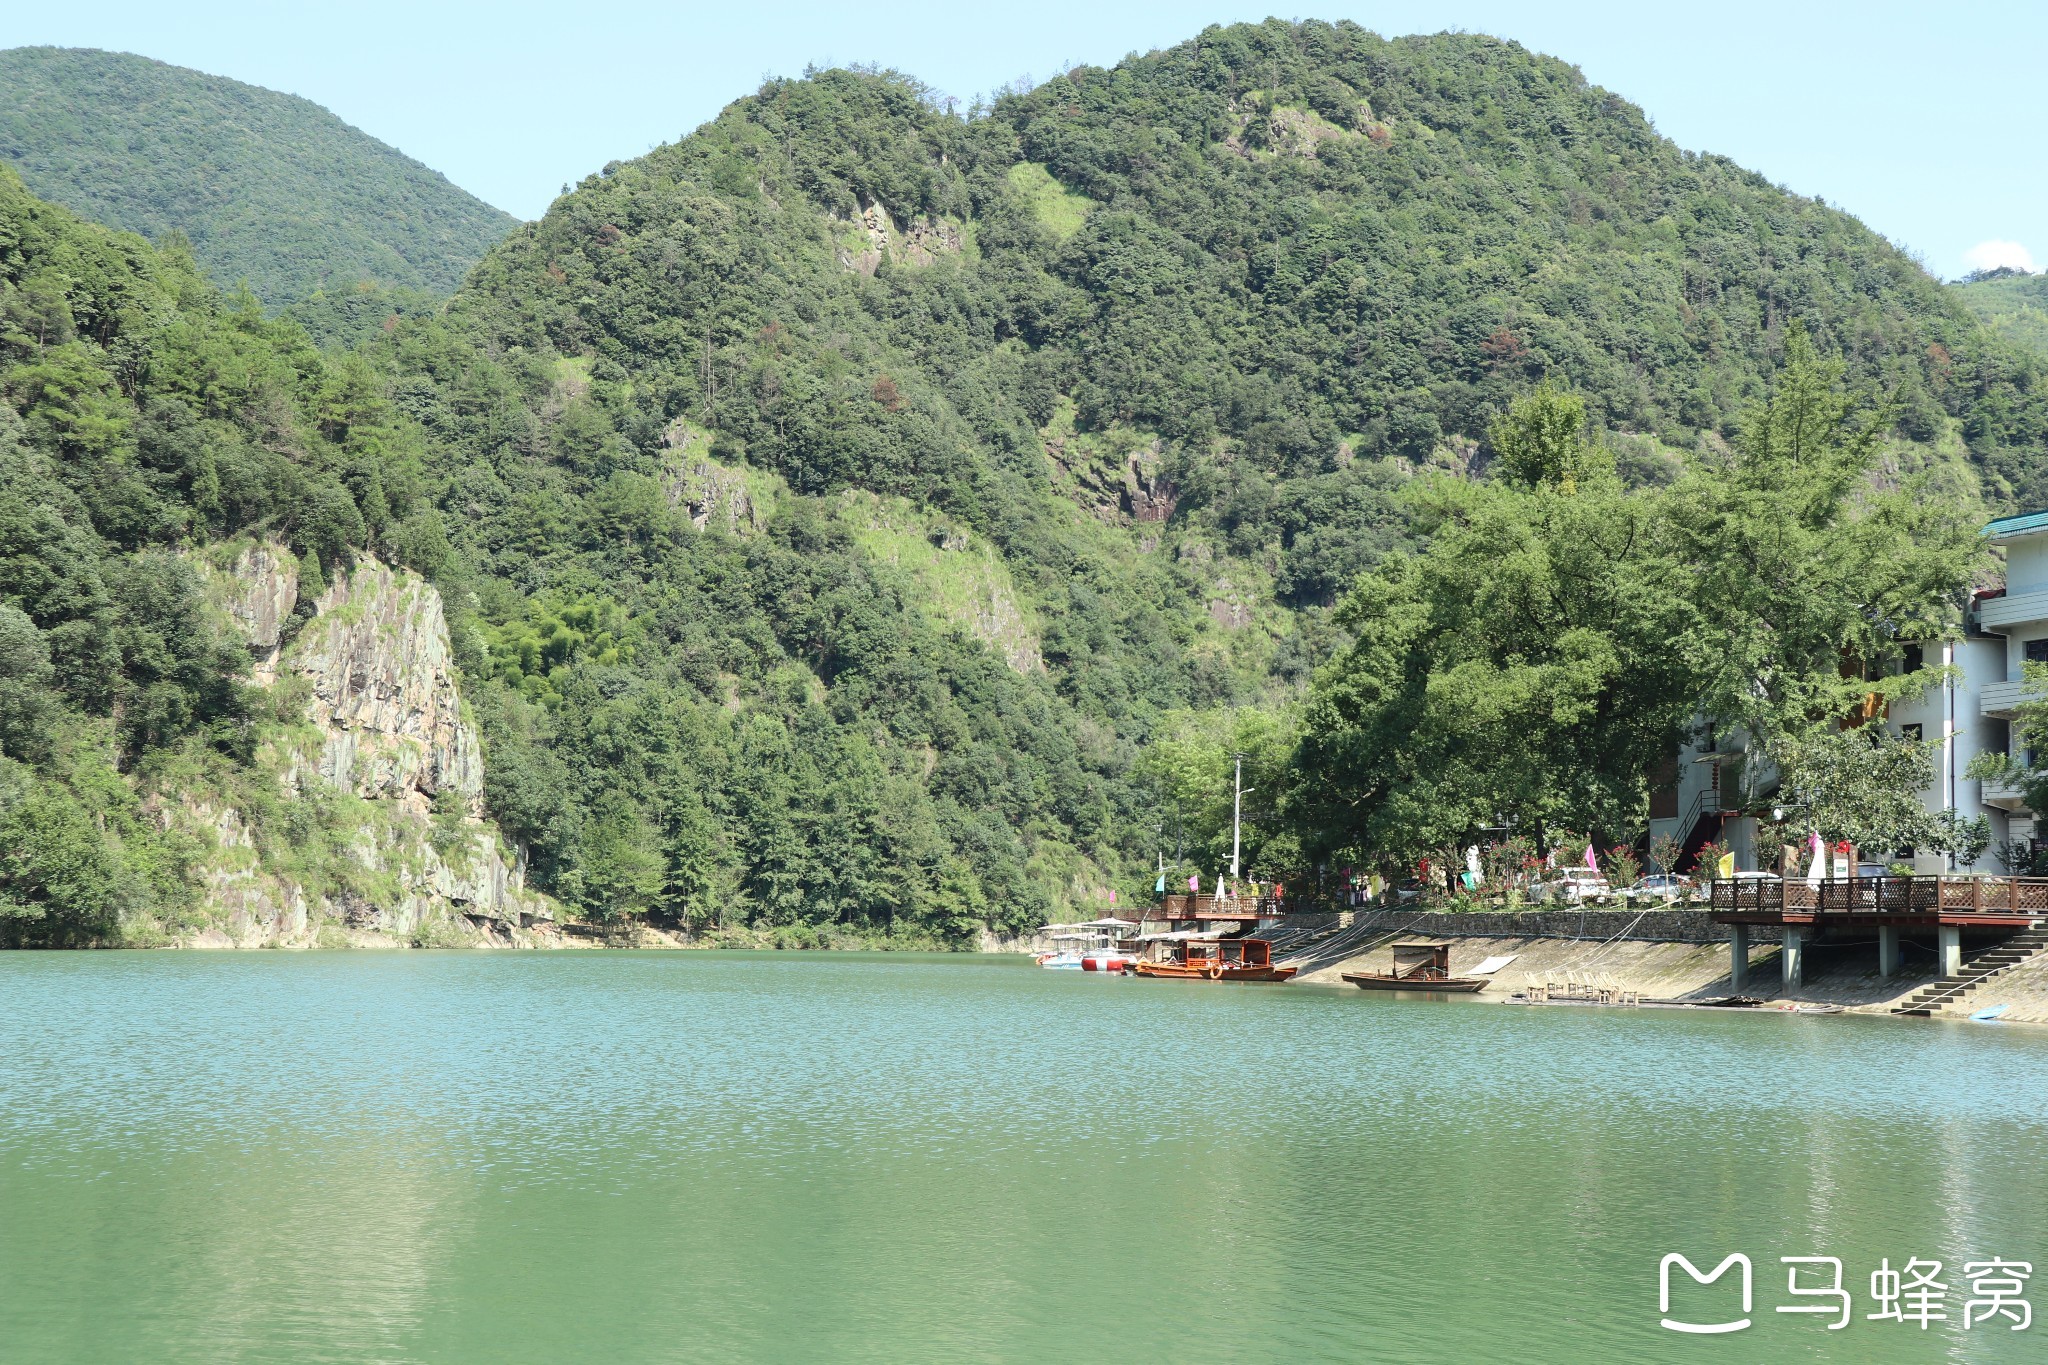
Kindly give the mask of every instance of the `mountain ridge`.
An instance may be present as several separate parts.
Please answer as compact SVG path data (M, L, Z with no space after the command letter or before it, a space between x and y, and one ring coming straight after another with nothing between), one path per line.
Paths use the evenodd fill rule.
M1545 376L1577 386L1626 478L1667 482L1687 460L1719 461L1770 386L1795 321L1888 408L1894 472L1930 468L1998 504L2039 495L2047 394L2039 361L1988 336L1915 262L1847 215L1657 136L1637 108L1559 61L1483 36L1382 39L1353 25L1270 23L1222 29L1111 68L1080 67L965 118L899 73L836 70L769 82L684 139L592 174L491 252L440 318L398 328L384 363L462 375L415 407L438 443L468 453L453 544L480 582L483 617L512 624L535 611L532 585L571 580L641 620L672 590L659 498L683 427L722 465L773 474L791 492L762 538L817 546L874 539L843 492L903 499L980 536L1002 556L1045 668L1030 740L939 725L943 699L968 676L934 670L935 710L888 699L893 684L828 628L736 610L722 624L769 631L778 648L715 687L662 671L671 646L646 638L609 702L550 687L549 715L496 710L486 740L558 766L564 803L621 802L640 811L650 858L671 836L653 777L632 778L579 737L616 705L732 705L778 729L807 723L758 671L778 656L817 680L812 700L938 812L1002 810L1027 900L970 893L993 914L1061 916L1148 888L1162 841L1210 870L1228 842L1212 801L1184 809L1182 755L1254 749L1263 793L1278 788L1288 711L1340 635L1328 609L1386 550L1416 543L1399 492L1419 471L1485 475L1491 420ZM722 867L739 905L769 904L760 807L708 763L689 782L716 838L690 856ZM570 815L528 804L523 824L541 884L556 888L581 855ZM1290 867L1289 835L1267 807L1252 811L1251 867ZM540 503L570 524L631 514L634 531L542 533ZM835 917L847 909L801 890L775 913ZM937 847L958 854L982 837L941 813ZM821 853L799 855L798 888L831 882Z
M345 288L363 280L445 294L459 284L470 265L518 220L468 194L441 175L355 128L311 100L129 54L90 49L27 47L0 51L0 158L14 165L33 192L111 226L159 239L180 231L217 282L230 289L245 280L264 302L278 308L322 288Z

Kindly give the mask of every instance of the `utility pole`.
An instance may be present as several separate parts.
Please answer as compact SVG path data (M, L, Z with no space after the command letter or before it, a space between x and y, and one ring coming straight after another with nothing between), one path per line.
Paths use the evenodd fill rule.
M1243 753L1237 753L1232 755L1234 760L1233 835L1233 846L1231 860L1231 876L1235 881L1240 875L1241 815L1242 797L1253 793L1241 787Z

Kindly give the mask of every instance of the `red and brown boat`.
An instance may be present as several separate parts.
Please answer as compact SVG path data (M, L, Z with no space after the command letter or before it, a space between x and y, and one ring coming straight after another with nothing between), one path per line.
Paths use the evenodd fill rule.
M1489 979L1478 976L1462 977L1450 975L1449 966L1450 944L1395 945L1393 949L1393 970L1389 973L1351 972L1342 974L1342 979L1362 989L1381 990L1475 993L1484 989Z
M1295 975L1298 968L1273 964L1269 941L1253 938L1214 940L1193 938L1167 945L1167 955L1155 960L1140 959L1129 968L1137 975L1164 978L1252 982L1285 982Z

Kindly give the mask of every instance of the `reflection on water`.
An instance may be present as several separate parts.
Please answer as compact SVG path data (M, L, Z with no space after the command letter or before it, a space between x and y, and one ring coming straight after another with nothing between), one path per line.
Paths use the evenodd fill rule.
M1949 1328L1929 1333L1861 1321L1868 1273L1878 1259L2016 1257L2048 1266L2040 1172L2048 1152L2048 1032L1851 1019L1525 1009L1302 988L1216 987L1042 972L1012 959L694 954L406 954L0 954L0 1357L10 1361L390 1361L1069 1358L1648 1359L2018 1360L2035 1334ZM1741 1250L1757 1263L1757 1326L1725 1341L1681 1340L1656 1327L1656 1263L1674 1249L1705 1265ZM1770 1311L1784 1300L1779 1255L1841 1256L1860 1320L1841 1333Z

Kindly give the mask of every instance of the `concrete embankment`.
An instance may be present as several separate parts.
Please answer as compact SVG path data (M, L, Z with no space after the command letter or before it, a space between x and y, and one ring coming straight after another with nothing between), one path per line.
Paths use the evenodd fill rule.
M1340 986L1343 972L1389 971L1396 943L1448 942L1453 973L1467 973L1490 956L1515 955L1480 998L1504 1001L1534 980L1594 980L1653 999L1704 1000L1731 995L1728 931L1701 911L1558 911L1517 914L1449 914L1398 910L1345 916L1292 916L1270 931L1280 956L1300 968L1297 983ZM1855 1012L1885 1013L1937 976L1932 946L1908 942L1902 971L1891 978L1879 976L1876 941L1820 943L1807 949L1803 983L1789 989L1783 983L1777 930L1756 929L1749 955L1747 994L1773 1004L1830 1003ZM2006 1020L2048 1023L2048 962L2021 966L1974 992L1965 1010L2006 1003Z

